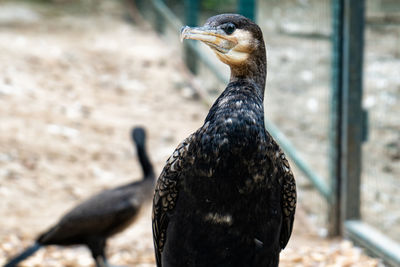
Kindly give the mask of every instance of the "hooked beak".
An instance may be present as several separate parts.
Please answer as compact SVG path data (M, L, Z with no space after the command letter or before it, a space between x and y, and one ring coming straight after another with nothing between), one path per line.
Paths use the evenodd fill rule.
M190 39L197 40L201 41L209 46L213 49L223 54L228 53L233 47L237 45L237 40L233 37L228 35L221 29L217 29L213 27L209 26L197 27L192 27L186 26L181 29L181 42L185 39Z

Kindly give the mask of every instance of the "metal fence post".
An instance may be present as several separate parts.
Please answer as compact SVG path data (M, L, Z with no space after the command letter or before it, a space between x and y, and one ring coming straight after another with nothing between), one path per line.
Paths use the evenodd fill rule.
M159 34L164 33L165 29L165 21L163 16L158 12L156 12L154 19L154 25L155 29ZM161 0L159 1L164 2L164 0Z
M342 206L342 214L341 218L343 222L360 218L360 191L361 159L362 155L361 150L364 124L362 106L362 84L363 62L364 30L364 18L365 0L344 0L343 55L343 67L342 71L343 79L343 94L342 99L343 103L342 138L342 149L341 153L342 161L341 170L342 183L341 187L342 191L341 208Z
M328 203L329 207L328 214L328 230L329 236L336 236L341 234L340 203L341 173L341 140L340 136L341 132L342 112L342 79L343 45L343 10L344 0L331 0L332 20L332 34L331 38L332 46L332 75L330 108L329 147L329 176L332 195L332 202Z
M185 13L185 21L186 25L191 26L197 26L198 22L199 1L197 0L186 0L184 1ZM197 56L194 52L193 49L190 48L188 43L193 40L187 40L188 42L184 42L184 58L187 66L192 73L197 73L198 67ZM192 45L197 45L197 43L192 43Z
M144 7L144 0L135 0L133 1L138 10L143 11Z
M255 15L256 9L256 1L254 0L239 0L238 3L238 13L254 21L255 21L256 17L256 13Z

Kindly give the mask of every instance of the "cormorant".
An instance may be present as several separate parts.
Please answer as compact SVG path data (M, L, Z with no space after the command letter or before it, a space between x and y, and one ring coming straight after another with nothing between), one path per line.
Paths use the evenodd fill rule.
M157 181L153 202L152 225L157 266L170 267L193 266L199 267L228 266L248 267L255 266L279 266L279 252L287 245L292 231L296 204L296 189L295 180L285 155L265 128L263 103L266 74L266 53L261 29L252 21L240 15L234 14L223 14L209 18L203 27L184 27L181 31L181 38L200 40L210 47L221 61L230 66L231 74L229 84L212 106L202 126L182 142L171 155Z
M97 267L102 267L109 266L106 259L105 249L107 238L123 230L131 224L137 217L141 208L145 202L151 200L154 188L155 178L153 167L147 155L145 145L146 134L144 129L140 127L136 127L131 131L131 136L135 143L144 178L140 181L134 182L111 189L103 191L96 195L81 203L63 216L57 224L44 233L39 236L34 244L23 252L6 263L3 267L8 267L17 266L18 263L30 256L43 246L52 245L85 245L89 248L94 259Z

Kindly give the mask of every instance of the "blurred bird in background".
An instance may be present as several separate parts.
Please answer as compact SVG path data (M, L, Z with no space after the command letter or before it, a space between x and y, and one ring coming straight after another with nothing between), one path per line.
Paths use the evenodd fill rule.
M94 259L97 267L109 267L105 251L107 239L111 236L122 231L135 221L140 210L145 203L151 199L154 188L155 177L153 168L146 151L146 134L144 129L140 127L135 127L131 133L131 137L135 145L143 173L143 179L139 181L120 186L113 189L105 190L81 203L63 216L57 224L39 236L34 244L30 247L4 265L4 267L8 267L17 266L17 264L30 256L42 247L49 245L58 245L62 246L75 245L85 245L89 248Z

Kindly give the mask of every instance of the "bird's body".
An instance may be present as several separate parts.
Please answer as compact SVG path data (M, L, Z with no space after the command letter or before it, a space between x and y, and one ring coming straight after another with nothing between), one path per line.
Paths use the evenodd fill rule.
M227 87L211 108L203 126L181 143L169 159L157 182L153 205L153 231L156 253L157 265L165 267L196 266L278 266L280 250L285 246L291 234L296 197L294 179L285 156L273 139L265 129L263 104L265 75L265 51L263 43L260 51L254 59L264 64L255 64L251 74L246 71L242 72L238 67L232 71L231 80ZM217 27L233 21L237 24L249 22L244 17L236 15L222 15L210 18L205 27Z
M145 134L143 128L135 128L132 133L144 174L144 179L111 189L103 191L78 205L71 210L62 217L59 222L37 238L36 243L30 248L6 264L5 267L10 267L15 266L22 260L29 256L42 246L53 245L59 245L63 246L72 245L85 245L89 248L98 267L108 266L106 259L105 250L107 238L123 230L135 220L145 202L151 200L152 193L154 189L154 175L153 168L147 156L145 149Z
M151 195L154 183L150 178L115 188L103 191L80 204L72 209L72 210L62 217L60 221L48 231L40 236L37 241L42 245L73 245L86 244L92 251L97 251L101 255L104 251L105 242L107 238L125 229L135 219L143 204ZM97 257L99 255L92 255Z

